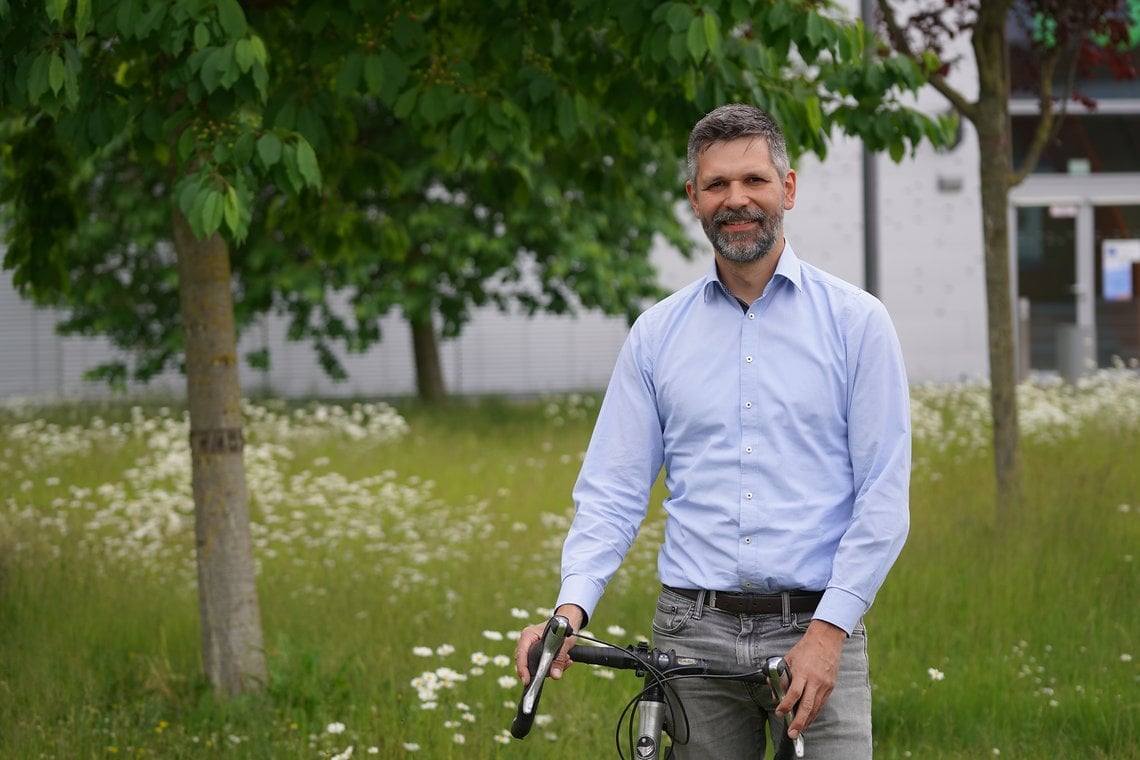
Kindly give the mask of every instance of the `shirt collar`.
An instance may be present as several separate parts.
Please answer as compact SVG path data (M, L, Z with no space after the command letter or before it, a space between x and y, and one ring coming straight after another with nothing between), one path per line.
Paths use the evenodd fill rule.
M777 263L777 267L772 279L766 287L765 292L769 292L771 288L776 287L776 280L787 280L798 290L802 290L802 273L801 262L795 254L789 241L785 238L784 248ZM706 302L710 299L715 292L719 291L732 298L731 293L718 276L715 255L705 279L704 292L704 298Z

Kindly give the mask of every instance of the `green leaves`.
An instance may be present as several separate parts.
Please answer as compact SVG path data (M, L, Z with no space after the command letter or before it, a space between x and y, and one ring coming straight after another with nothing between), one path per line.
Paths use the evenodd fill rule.
M268 169L278 162L281 156L282 150L282 144L279 138L274 133L270 132L261 136L257 141L257 152L264 168Z
M700 64L710 52L715 58L719 56L722 48L720 26L717 15L710 9L705 8L701 14L693 16L688 23L685 42L688 53L694 62Z
M195 235L200 238L207 237L219 231L224 223L236 241L240 242L247 232L251 197L242 180L238 179L237 184L231 184L220 176L195 173L186 176L175 185L174 196L177 207L186 217Z
M47 52L42 52L36 58L32 65L27 83L27 92L29 100L37 104L50 87L49 71L54 55Z
M184 213L196 235L222 234L236 244L235 265L250 316L285 299L295 311L300 335L368 344L377 316L396 306L442 316L450 333L459 332L474 303L521 303L532 309L569 310L581 305L632 312L655 291L647 254L655 233L684 248L689 244L672 211L682 185L676 176L688 129L697 115L729 100L757 103L785 126L791 153L825 153L833 130L860 136L896 157L930 134L928 122L899 105L898 94L918 85L930 69L864 56L862 32L817 0L628 0L622 3L575 0L542 6L514 1L433 5L295 0L287 12L237 0L119 0L92 8L92 0L40 0L15 14L0 0L0 43L11 65L0 69L0 95L29 122L42 121L84 162L118 192L84 212L101 231L122 219L121 230L106 233L92 259L110 257L116 234L141 259L168 230L171 203ZM355 333L322 303L329 290L350 292L358 319ZM73 266L77 256L62 242L56 249ZM534 269L524 272L518 251L527 250Z
M45 10L49 20L56 23L62 23L68 7L68 0L45 0Z
M379 94L383 88L384 80L384 60L382 56L373 54L364 58L363 68L364 78L368 92L375 94Z
M418 99L418 108L420 113L430 126L435 126L439 124L446 118L458 112L462 102L462 96L450 88L438 85L427 89Z
M235 187L231 185L227 185L223 205L223 216L226 226L236 235L238 230L240 229L242 205Z
M287 161L291 155L295 157L297 169L305 185L317 189L321 186L321 177L317 159L312 147L304 138L298 137L294 152L286 151ZM294 187L294 191L300 191L303 187Z
M48 81L53 94L58 94L64 85L65 75L65 65L62 58L58 55L51 55L48 73Z
M251 177L269 176L293 193L299 193L307 189L319 190L321 186L321 173L313 147L301 136L285 132L266 132L255 139L252 133L242 134L228 149L225 143L217 145L210 155L211 163L185 175L174 185L174 201L187 219L195 235L202 238L224 229L238 244L246 238L252 216L252 191L249 184ZM182 137L193 132L187 128ZM257 161L250 164L255 152Z
M69 249L68 244L78 225L77 202L71 182L78 171L74 156L65 144L61 142L45 122L12 136L9 146L11 150L3 167L6 171L0 175L0 203L5 213L4 226L6 249L2 266L13 271L13 284L21 294L32 296L40 303L51 303L69 288L67 260Z
M272 177L279 186L286 188L295 193L299 193L307 188L318 190L322 187L321 173L315 152L309 142L299 135L286 133L287 139L282 140L282 133L266 132L257 141L257 153L261 168Z
M227 37L231 39L237 39L245 36L247 32L247 27L244 13L237 0L217 0L218 18Z
M192 205L192 211L198 223L195 230L199 237L207 236L220 227L224 213L225 195L220 191L214 188L205 188L198 193ZM232 190L232 186L226 186L227 191Z
M56 116L66 108L76 108L79 97L78 77L81 66L80 59L72 42L65 42L61 47L53 50L43 50L27 56L24 61L31 60L30 67L17 69L17 77L22 71L26 71L26 79L15 83L17 91L22 89L30 103L35 104L51 115Z

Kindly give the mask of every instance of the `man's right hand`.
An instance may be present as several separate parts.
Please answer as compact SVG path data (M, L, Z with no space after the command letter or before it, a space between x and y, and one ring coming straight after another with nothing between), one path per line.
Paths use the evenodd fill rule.
M515 655L516 671L524 686L529 685L531 678L529 667L529 653L531 648L540 641L547 624L543 622L529 626L522 631L518 640ZM571 635L567 637L550 670L550 677L558 681L571 663L568 653L574 643L575 637ZM564 604L555 611L555 615L561 615L569 621L572 631L579 631L585 619L585 613L583 609L573 604Z

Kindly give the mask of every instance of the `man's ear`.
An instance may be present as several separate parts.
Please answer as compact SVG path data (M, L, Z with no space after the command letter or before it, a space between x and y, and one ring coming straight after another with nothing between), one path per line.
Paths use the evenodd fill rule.
M785 195L784 204L784 210L790 210L794 208L796 191L796 175L794 169L789 169L785 177L784 184Z
M686 192L689 199L691 208L695 215L699 216L698 209L698 202L696 192L691 181L687 181L685 185Z

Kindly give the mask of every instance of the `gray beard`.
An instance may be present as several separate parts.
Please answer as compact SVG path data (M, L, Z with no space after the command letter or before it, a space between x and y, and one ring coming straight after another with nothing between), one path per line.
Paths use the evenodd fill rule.
M701 219L702 226L714 248L724 259L737 263L749 263L759 260L775 247L780 230L782 215L774 216L766 214L760 209L733 212L729 211L720 211L710 219ZM758 230L735 234L724 231L723 224L755 221L759 223Z

